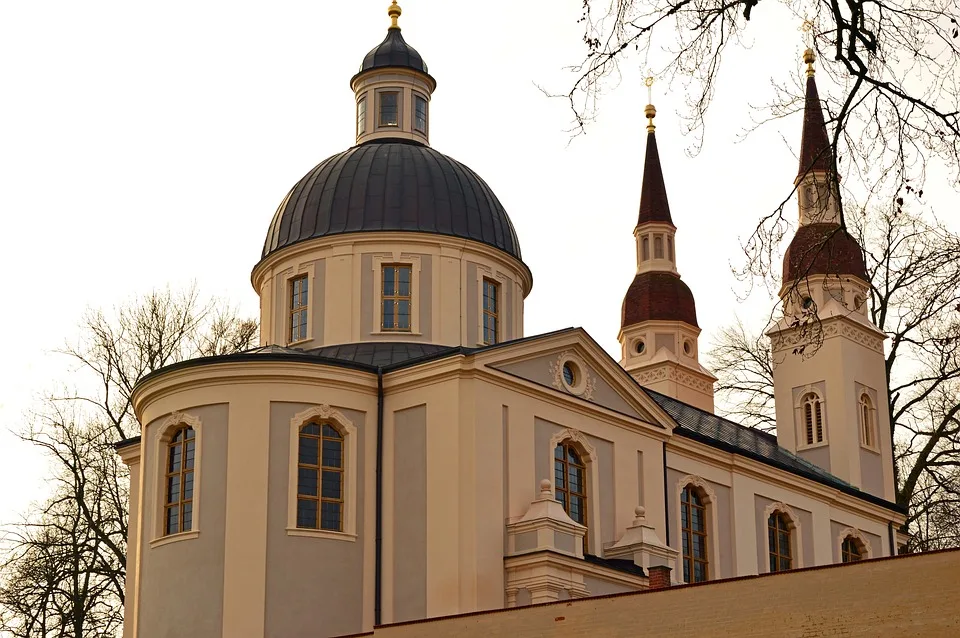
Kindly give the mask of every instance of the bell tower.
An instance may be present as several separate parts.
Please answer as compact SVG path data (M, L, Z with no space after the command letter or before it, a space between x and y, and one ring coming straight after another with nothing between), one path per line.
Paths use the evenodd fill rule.
M804 53L806 68L806 91L799 171L795 180L799 206L799 227L784 256L782 286L780 292L782 316L767 333L771 340L778 444L808 461L870 494L894 502L892 447L883 345L885 335L873 325L867 314L868 281L862 247L845 229L838 204L838 179L815 80L815 53L809 48Z
M634 230L637 268L635 277L623 299L621 329L618 336L622 349L621 364L641 385L713 413L713 384L716 378L698 362L698 337L700 333L693 294L681 279L676 266L676 228L671 217L657 145L653 120L656 115L656 108L649 103L645 108L645 115L648 119L645 156L638 221ZM653 79L648 77L646 86L651 87Z

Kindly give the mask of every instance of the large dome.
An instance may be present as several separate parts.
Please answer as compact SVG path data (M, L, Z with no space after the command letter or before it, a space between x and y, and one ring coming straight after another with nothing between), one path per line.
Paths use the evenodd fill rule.
M389 231L434 233L472 240L498 249L520 260L521 256L517 235L505 210L488 185L468 167L424 145L403 140L378 140L359 145L324 160L295 184L279 207L268 230L262 256L266 256L284 247L309 239L347 233Z

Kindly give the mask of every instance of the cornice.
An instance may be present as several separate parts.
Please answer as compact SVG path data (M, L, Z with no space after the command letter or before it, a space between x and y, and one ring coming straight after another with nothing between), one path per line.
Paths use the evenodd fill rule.
M641 369L633 369L630 374L642 385L646 385L662 381L673 381L681 385L705 394L713 395L713 385L716 378L678 362L666 361Z
M881 330L845 316L834 316L822 320L819 326L815 324L809 324L804 327L791 327L783 329L771 328L766 334L770 338L772 352L777 353L816 341L821 331L824 341L841 336L848 338L873 351L883 353L883 344L887 337Z
M648 587L648 580L646 576L634 575L584 560L545 550L540 550L529 553L505 557L504 562L505 569L517 569L537 567L545 564L554 567L566 569L582 575L587 575L607 581L642 589Z
M262 285L262 277L283 261L308 254L328 251L349 254L358 246L370 246L379 251L384 245L393 246L404 244L402 249L390 249L416 253L415 246L423 247L427 253L432 249L450 256L450 251L467 251L481 255L497 263L504 268L520 273L524 299L529 294L533 283L532 273L524 262L498 249L473 240L440 234L396 231L364 231L311 238L276 250L260 260L251 270L251 284L258 295ZM318 260L325 257L317 254Z
M770 484L843 509L854 510L867 517L884 524L892 520L901 524L905 521L905 517L899 513L885 508L814 480L739 454L715 449L705 443L681 436L673 436L667 443L667 452L693 460L713 465L725 471Z

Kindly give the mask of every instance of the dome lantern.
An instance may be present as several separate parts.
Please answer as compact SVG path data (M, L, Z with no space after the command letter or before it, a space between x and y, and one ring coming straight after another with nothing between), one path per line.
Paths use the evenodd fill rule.
M350 81L356 100L356 140L358 144L379 139L405 139L429 145L429 105L436 83L421 55L404 40L398 22L402 10L395 0L388 8L391 25L384 40L365 55L358 73Z

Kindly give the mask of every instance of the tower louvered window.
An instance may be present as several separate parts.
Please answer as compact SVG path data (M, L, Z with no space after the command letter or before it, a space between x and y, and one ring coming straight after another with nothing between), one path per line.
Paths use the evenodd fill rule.
M804 432L805 445L814 445L824 442L823 404L818 395L814 393L809 393L804 398L802 402L802 408Z
M863 445L870 447L876 446L873 423L873 414L872 403L868 395L865 392L860 398L859 406L860 411L861 441Z

